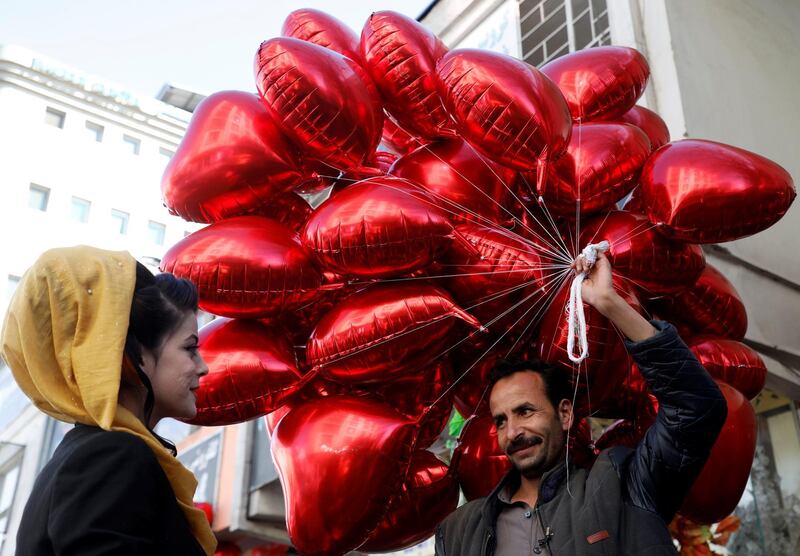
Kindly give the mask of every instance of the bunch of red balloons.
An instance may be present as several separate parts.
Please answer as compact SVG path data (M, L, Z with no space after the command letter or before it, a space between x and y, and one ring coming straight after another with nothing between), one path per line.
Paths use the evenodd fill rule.
M566 299L572 258L588 243L608 239L617 289L637 310L676 322L701 362L721 384L729 406L728 422L682 511L694 521L712 522L732 511L744 487L755 447L755 419L748 400L763 388L767 368L757 354L741 342L748 323L743 303L731 284L705 261L700 244L725 242L759 232L779 220L795 198L794 182L782 167L754 153L715 142L693 139L670 142L667 127L657 114L635 104L645 88L650 70L641 53L625 47L599 47L563 56L538 69L514 58L480 50L452 50L414 20L393 12L374 12L359 37L331 16L315 10L297 10L285 20L282 36L262 43L255 56L256 94L233 91L214 93L197 107L184 139L163 176L162 191L168 209L188 220L210 224L169 249L161 268L195 282L202 308L221 317L200 330L200 350L211 368L198 393L197 425L223 425L268 415L273 457L284 489L289 535L300 553L317 554L395 550L422 541L457 504L459 486L469 498L486 494L509 465L497 447L486 412L486 376L496 358L523 354L557 364L575 381L578 417L593 414L620 420L593 444L585 418L571 431L571 453L577 464L590 465L598 450L616 444L636 444L658 409L628 357L619 332L590 307L587 316L590 357L576 368L567 357ZM472 416L449 466L427 450L444 429L454 406Z

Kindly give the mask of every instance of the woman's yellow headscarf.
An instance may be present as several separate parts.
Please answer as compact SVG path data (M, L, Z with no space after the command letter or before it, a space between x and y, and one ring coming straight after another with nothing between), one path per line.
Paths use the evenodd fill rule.
M59 420L97 426L106 430L123 431L142 438L153 451L170 482L175 495L194 534L209 556L216 549L216 540L203 512L193 506L192 500L197 484L195 477L152 435L138 418L117 403L120 384L123 354L135 284L136 260L126 252L111 252L88 247L57 248L45 252L22 278L7 312L2 333L2 354L20 387L40 410Z

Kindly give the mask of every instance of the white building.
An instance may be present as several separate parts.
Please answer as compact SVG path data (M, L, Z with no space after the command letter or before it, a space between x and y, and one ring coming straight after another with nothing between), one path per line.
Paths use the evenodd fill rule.
M183 137L193 111L204 95L167 84L156 98L139 95L19 47L0 47L0 258L0 315L4 315L10 298L22 274L44 250L57 246L84 244L129 252L155 272L165 250L202 225L189 223L169 214L161 202L160 181L164 168ZM159 424L158 431L178 444L180 458L200 480L195 500L211 503L214 511L213 527L218 536L245 549L273 540L286 542L282 497L262 420L229 427L200 429L168 419ZM70 425L48 418L29 403L0 359L0 556L13 556L19 520L37 474L49 459Z
M800 4L795 0L713 0L691 1L655 0L434 0L418 19L451 47L477 47L507 53L538 66L558 56L590 46L611 44L635 47L648 58L652 77L641 103L658 112L667 123L673 140L689 137L720 141L762 154L786 168L796 181L800 180L800 141L797 130L800 114L797 92L800 88ZM796 323L800 310L800 260L797 241L800 236L800 204L796 203L779 223L754 237L705 248L707 259L732 281L745 302L750 322L745 342L760 352L770 368L765 392L754 401L759 423L759 446L750 484L736 512L743 519L742 533L755 543L734 548L748 554L796 553L797 546L769 544L785 536L797 544L797 531L800 515L800 423L797 404L800 399L800 328Z
M185 131L191 114L158 100L139 95L19 47L7 46L0 47L0 202L0 314L5 314L7 304L22 274L45 249L84 243L113 250L127 250L154 270L166 249L197 227L169 214L160 201L160 176ZM0 555L14 554L16 528L35 476L50 456L66 428L34 409L14 384L11 373L0 362Z

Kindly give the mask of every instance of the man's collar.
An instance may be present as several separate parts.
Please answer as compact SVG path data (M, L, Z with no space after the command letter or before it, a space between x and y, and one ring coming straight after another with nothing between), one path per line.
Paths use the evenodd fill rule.
M519 471L512 467L495 488L487 497L483 505L482 514L493 523L497 515L501 501L500 496L503 491L511 488L515 489L508 496L509 501L520 484L521 478ZM544 473L540 482L537 505L545 504L553 499L557 493L566 476L566 463L562 460L558 464Z

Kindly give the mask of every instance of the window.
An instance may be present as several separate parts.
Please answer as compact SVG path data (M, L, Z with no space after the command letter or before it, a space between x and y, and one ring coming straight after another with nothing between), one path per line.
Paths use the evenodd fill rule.
M89 201L76 197L72 197L71 210L71 218L77 222L88 223L91 204Z
M610 29L606 4L606 0L521 0L519 6L523 60L533 65L539 66L564 54L589 47L610 44Z
M129 214L125 212L114 209L112 209L111 214L112 223L112 227L114 231L121 235L126 235L128 230Z
M28 206L33 209L45 212L48 206L50 189L35 184L31 184L29 190L29 199Z
M149 221L148 228L148 232L150 241L158 245L163 245L165 240L165 225L154 221Z
M746 488L734 514L742 520L740 526L726 547L733 554L766 555L795 553L800 541L800 432L800 420L798 416L798 402L779 393L765 388L751 403L755 408L757 428L755 456Z
M16 290L21 278L18 276L12 275L8 275L8 281L7 285L6 298L9 302L11 298Z
M174 156L174 152L168 149L161 147L159 149L159 153L167 162Z
M0 546L3 545L8 532L10 512L13 502L19 476L22 461L21 457L17 457L15 462L9 467L0 472Z
M3 362L0 357L0 430L4 430L29 406L31 402L18 386L9 368ZM2 454L2 447L3 443L0 443L0 454Z
M48 107L46 110L45 119L45 123L63 130L66 115L64 112Z
M133 137L127 135L123 135L123 141L126 145L126 147L130 148L132 154L139 155L140 149L140 140Z
M97 142L102 142L104 131L104 126L88 121L86 121L85 126L88 134L91 139Z
M73 425L48 417L41 451L39 455L38 472L50 461L56 449L63 439L66 433L71 429Z

